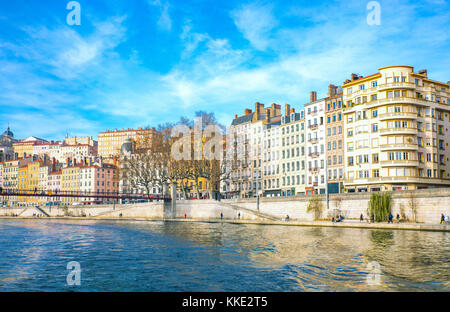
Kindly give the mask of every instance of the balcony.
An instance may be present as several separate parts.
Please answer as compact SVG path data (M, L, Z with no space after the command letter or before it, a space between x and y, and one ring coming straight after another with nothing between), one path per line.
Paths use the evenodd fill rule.
M391 98L380 99L372 101L371 101L367 103L367 108L369 108L381 106L389 104L404 104L425 105L429 105L429 101L422 99L411 97L393 97Z
M311 152L313 153L309 153L309 157L314 158L319 157L320 153L319 155L319 152Z
M316 138L312 138L308 140L309 143L314 144L318 143L318 139Z
M343 184L347 186L352 185L374 184L395 183L408 183L427 184L450 185L450 180L444 179L433 178L421 177L410 177L406 176L402 177L392 176L387 177L367 178L363 178L345 179Z
M318 124L312 124L308 126L311 130L317 130L319 126Z
M382 160L384 161L380 161L381 166L384 167L394 167L398 166L409 167L415 167L419 166L419 161L417 160Z
M309 171L312 173L318 173L320 169L320 167L312 167L308 169L310 170Z
M380 121L394 119L416 119L417 117L417 113L409 112L389 112L391 113L380 114L379 117Z
M392 144L381 144L380 147L381 151L398 150L414 150L418 149L418 145L417 144L405 143L396 143Z
M380 135L401 134L411 134L416 135L418 130L416 128L412 128L400 127L398 128L381 128L379 129Z
M388 83L379 85L378 87L378 91L382 91L392 89L404 88L409 89L415 89L416 87L414 83L408 82L394 82L392 83Z

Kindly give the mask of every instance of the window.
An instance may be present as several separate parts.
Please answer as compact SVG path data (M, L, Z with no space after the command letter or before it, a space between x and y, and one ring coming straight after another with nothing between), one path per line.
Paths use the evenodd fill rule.
M377 117L377 110L373 110L372 113L372 117L375 118Z
M348 166L353 166L353 157L348 157Z
M372 157L373 158L372 162L374 163L378 163L379 160L378 155L379 154L373 154Z

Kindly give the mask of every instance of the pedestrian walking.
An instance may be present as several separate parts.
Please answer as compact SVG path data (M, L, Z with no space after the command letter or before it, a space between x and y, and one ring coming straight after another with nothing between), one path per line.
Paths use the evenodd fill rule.
M441 215L441 220L440 224L443 224L445 220L445 217L443 213Z
M400 216L401 215L397 214L397 223L401 222L400 221Z
M223 219L223 213L221 211L220 216L220 218Z
M391 223L393 223L393 216L390 212L388 218L388 224Z
M238 212L238 219L240 219L240 212Z
M363 222L364 218L363 214L361 212L360 218L360 222Z

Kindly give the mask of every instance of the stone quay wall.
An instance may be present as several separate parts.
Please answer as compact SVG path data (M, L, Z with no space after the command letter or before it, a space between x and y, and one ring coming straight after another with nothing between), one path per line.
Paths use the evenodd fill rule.
M294 196L292 197L272 197L260 198L259 210L257 210L256 198L248 199L231 199L218 201L212 200L183 200L173 203L164 201L137 204L84 206L25 208L0 208L0 216L9 216L16 215L20 217L30 217L37 215L52 217L71 217L116 218L173 219L180 218L203 220L219 219L221 212L224 219L237 219L253 221L282 220L288 215L290 220L307 221L313 221L313 214L306 211L310 196ZM430 189L424 190L392 192L393 203L392 210L394 216L398 214L409 220L427 224L434 224L439 223L441 214L450 215L450 189ZM367 218L367 208L371 193L353 193L351 194L334 194L329 196L329 210L326 209L326 196L321 196L324 209L322 218L330 218L337 209L348 219L358 219L361 213Z

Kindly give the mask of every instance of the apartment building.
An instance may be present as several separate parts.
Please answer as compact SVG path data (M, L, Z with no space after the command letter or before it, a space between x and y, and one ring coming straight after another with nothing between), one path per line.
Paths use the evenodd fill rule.
M70 137L66 136L64 140L64 144L67 145L84 145L84 144L92 146L97 146L98 142L94 140L92 136L80 137Z
M252 121L257 118L255 109L255 113L250 109L245 109L243 116L235 115L230 127L228 140L230 140L230 145L227 149L227 159L229 159L228 169L230 173L229 197L239 198L248 197L253 188L252 187L252 171L251 166L253 149L252 145L253 132ZM258 107L259 103L255 103L255 107Z
M25 167L29 162L33 161L33 157L21 158L18 157L15 159L3 162L2 183L2 187L4 192L9 193L17 192L19 189L18 177L19 171L19 167ZM18 202L17 196L10 195L6 196L3 196L2 200L5 205L12 206L17 206Z
M97 147L89 144L83 144L69 145L65 144L60 146L60 155L57 159L58 161L63 163L67 161L67 159L73 159L75 158L78 162L82 162L86 159L94 159L97 154Z
M30 136L26 138L18 141L18 142L13 143L13 146L14 154L16 154L20 157L24 157L28 156L33 155L33 150L35 145L43 144L44 143L48 143L48 141L32 136Z
M426 70L415 72L413 66L396 65L380 68L377 73L364 77L354 74L343 84L344 118L344 151L346 179L344 183L347 192L356 192L415 189L450 186L450 168L448 146L450 139L449 133L450 119L450 100L449 83L443 83L429 79Z
M61 169L61 192L65 195L79 195L81 190L80 175L81 168L84 164L75 164ZM74 203L79 203L81 200L81 198L75 197L61 197L61 203L65 205L70 205Z
M80 168L80 190L83 195L87 193L92 194L111 195L119 191L119 184L116 166L109 164L93 164L95 165L84 166ZM113 198L88 197L84 197L79 199L80 202L84 204L104 204L113 203Z
M296 114L295 109L291 108L289 104L285 104L285 114L282 118L280 130L281 143L280 152L280 172L277 178L281 178L281 196L305 195L306 178L306 138L305 115L304 109Z
M280 136L281 116L271 117L263 127L263 135L262 140L263 140L262 179L262 184L263 196L267 197L280 196L281 192L281 186L279 177L280 171ZM270 116L267 113L266 116Z
M58 141L56 142L52 141L52 142L34 144L32 149L32 153L33 155L37 155L42 158L43 158L45 154L46 156L52 159L54 158L59 161L61 161L64 159L61 155L61 150L62 142Z
M252 136L252 141L250 153L251 157L250 165L251 177L251 191L248 193L249 197L263 196L265 194L264 183L263 169L264 153L267 152L264 148L265 140L267 137L267 133L273 129L276 132L281 122L281 106L273 102L270 107L265 108L264 104L257 102L255 105L255 114L253 118L251 126ZM268 179L272 180L273 176L272 172L266 176L266 185L268 185ZM272 186L272 191L266 194L274 194ZM271 161L271 165L273 165L275 161Z
M326 190L325 173L326 175L325 160L326 155L325 150L326 139L325 138L325 114L324 110L325 106L325 99L318 100L316 91L312 91L310 94L310 103L304 105L305 109L306 134L307 138L306 145L308 159L307 164L307 178L305 190L307 195L318 194L325 194Z
M342 88L329 84L327 97L325 100L325 115L326 137L326 163L327 167L328 193L339 193L343 191L344 171L344 126L343 109Z
M116 129L112 131L107 130L106 132L99 133L98 138L98 156L108 158L120 155L120 151L123 143L128 139L134 142L136 148L147 147L151 146L156 131L155 128L148 129L144 129L140 127L137 129L126 129L118 130Z
M62 172L63 171L59 170L58 171L54 171L49 173L48 175L47 182L47 191L52 195L56 195L48 198L52 205L56 205L60 203L62 199L58 196L58 192L60 195L61 189Z

